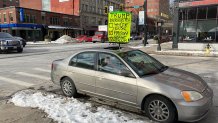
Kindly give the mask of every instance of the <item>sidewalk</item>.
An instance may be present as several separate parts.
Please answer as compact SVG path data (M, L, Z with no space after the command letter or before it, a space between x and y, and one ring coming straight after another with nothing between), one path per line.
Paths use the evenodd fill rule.
M76 43L78 43L73 41L63 42L52 41L50 42L42 41L38 41L34 42L30 41L26 43L28 44L26 45L40 45L53 44L65 44Z
M216 51L211 51L210 53L206 53L206 51L198 50L200 51L194 50L178 50L180 49L174 50L172 48L172 42L168 42L164 43L161 44L161 51L157 51L157 49L158 43L157 45L155 41L150 40L148 44L144 47L143 44L139 44L129 45L129 47L139 49L149 54L166 55L183 56L190 56L207 57L218 57L218 52Z

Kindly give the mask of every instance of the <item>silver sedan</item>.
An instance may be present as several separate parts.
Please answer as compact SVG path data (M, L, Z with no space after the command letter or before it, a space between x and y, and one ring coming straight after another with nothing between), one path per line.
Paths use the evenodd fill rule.
M139 50L126 50L112 51L99 49L97 50L88 50L80 51L65 59L56 60L52 63L51 78L54 83L61 86L63 93L67 96L74 97L79 93L94 96L100 98L109 99L119 104L124 104L142 110L151 120L163 123L172 123L178 120L191 122L200 120L208 113L212 105L213 97L213 92L204 80L197 75L186 71L166 66L147 54Z

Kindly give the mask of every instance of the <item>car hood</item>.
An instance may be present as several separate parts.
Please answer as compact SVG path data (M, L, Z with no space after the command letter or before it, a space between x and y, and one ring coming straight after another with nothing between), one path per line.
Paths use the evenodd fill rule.
M3 41L1 40L6 41L20 41L18 39L14 38L0 38L0 41Z
M206 82L199 76L195 74L182 70L174 68L168 68L167 70L161 73L157 74L153 76L151 76L151 79L157 82L164 83L162 84L167 84L167 85L175 87L181 90L194 90L199 92L203 92L207 86Z

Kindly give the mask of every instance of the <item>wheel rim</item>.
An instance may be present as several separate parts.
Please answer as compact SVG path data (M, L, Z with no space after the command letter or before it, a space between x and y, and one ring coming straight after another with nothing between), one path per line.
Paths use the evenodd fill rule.
M163 102L159 100L155 100L151 102L150 103L148 107L149 114L150 114L152 118L158 121L166 121L169 117L169 110L166 104Z
M63 82L62 87L65 94L70 95L73 93L72 84L70 81L66 80L64 81Z

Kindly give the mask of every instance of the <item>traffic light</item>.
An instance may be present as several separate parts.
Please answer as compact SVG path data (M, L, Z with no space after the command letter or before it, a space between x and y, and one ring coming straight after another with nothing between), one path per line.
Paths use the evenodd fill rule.
M108 6L103 7L106 8L104 10L104 14L108 14Z
M122 4L120 4L119 9L120 11L124 11L124 5Z

